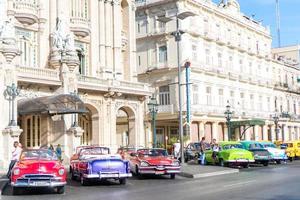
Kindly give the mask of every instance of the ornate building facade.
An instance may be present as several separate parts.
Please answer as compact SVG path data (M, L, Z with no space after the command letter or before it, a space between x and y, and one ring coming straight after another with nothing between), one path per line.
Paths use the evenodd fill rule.
M61 144L66 163L76 146L93 144L110 146L114 152L118 146L129 145L141 145L146 146L149 142L144 130L144 102L151 93L147 85L138 82L137 77L135 53L135 2L124 0L58 0L0 0L0 106L0 129L3 130L0 135L0 164L6 166L10 159L10 154L14 140L19 140L25 148L38 148L44 146ZM15 94L15 102L10 94Z
M181 1L173 0L168 1L158 0L138 0L137 5L136 20L137 42L137 61L139 80L151 84L155 89L155 96L159 101L157 129L159 143L167 144L170 137L178 135L178 77L177 58L180 62L181 68L183 102L182 106L184 117L187 112L187 92L185 84L189 84L191 104L190 140L197 141L204 135L209 142L214 138L218 140L228 140L228 134L224 113L228 102L234 114L231 121L248 121L252 119L263 121L264 125L256 125L250 128L246 125L235 128L231 139L276 140L288 140L300 138L300 125L298 117L300 113L300 98L296 78L300 73L299 69L272 57L271 48L272 39L269 29L242 13L238 1L234 0L223 1L218 5L209 0L185 0ZM195 15L179 21L179 29L184 32L179 48L179 58L177 57L176 44L171 33L176 30L175 17L186 12L191 12ZM185 61L191 62L191 73L187 81L184 66ZM276 134L273 117L275 113L280 116ZM288 82L288 87L283 83Z

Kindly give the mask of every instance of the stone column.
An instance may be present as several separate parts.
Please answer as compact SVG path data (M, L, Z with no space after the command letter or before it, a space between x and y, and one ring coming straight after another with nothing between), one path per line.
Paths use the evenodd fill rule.
M112 7L111 0L106 0L104 1L105 9L105 45L106 53L105 72L105 78L112 78L113 68L113 58L112 49L113 35L112 28L113 24L112 19Z
M235 128L234 130L235 138L237 141L240 141L240 133L241 135L240 130L239 128Z
M259 127L260 126L256 125L254 127L254 140L257 141L258 141L258 133L259 135L258 131Z
M262 140L268 140L268 125L264 125L263 128Z
M113 53L114 69L113 73L115 78L120 80L121 78L122 80L123 70L121 64L121 56L122 58L121 49L121 29L122 29L121 25L120 20L122 20L121 15L121 10L120 1L114 1L112 2L113 10L113 27L114 25L113 32Z
M205 122L199 122L199 131L200 141L201 139L201 138L205 136Z
M216 139L218 141L219 140L218 129L218 122L213 122L212 125L212 139Z
M249 129L246 130L245 135L245 140L251 140L251 135L250 130L251 132L251 128L249 128L246 126L244 127Z
M107 3L103 3L107 0L99 0L99 10L98 14L99 22L99 27L98 31L99 33L99 61L100 65L99 66L98 72L99 76L101 73L101 77L104 78L103 73L105 71L106 61L106 51L105 44L106 32L104 31L105 29L105 21L106 17L105 12L105 4Z
M224 141L228 141L228 129L227 125L224 125Z
M289 136L288 134L289 139L287 140L294 140L295 136L295 131L294 126L290 126L292 127L289 127Z
M296 131L295 136L295 140L299 140L300 139L299 135L300 137L299 127L295 127L295 133Z
M280 135L282 140L285 141L287 141L288 140L289 130L287 125L282 125L283 129L282 127L282 135Z
M80 146L80 141L82 136L84 132L84 131L81 127L77 126L78 127L72 127L67 130L67 137L65 141L65 155L67 159L65 159L65 164L70 164L68 163L70 159L70 158L75 151L76 149L76 147Z
M271 128L271 141L275 141L276 140L276 136L275 125L272 125Z

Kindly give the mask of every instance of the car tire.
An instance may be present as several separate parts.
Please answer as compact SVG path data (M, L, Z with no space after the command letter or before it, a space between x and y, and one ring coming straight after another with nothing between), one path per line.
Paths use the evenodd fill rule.
M245 168L249 168L249 163L245 164L242 166Z
M173 179L175 179L176 175L177 174L170 174L170 178Z
M71 180L77 180L77 177L75 175L73 170L72 169L71 176Z
M57 187L57 193L59 194L63 194L65 191L65 187L63 186L59 186L61 187Z
M277 160L276 163L277 164L281 164L281 160Z
M121 185L126 185L127 179L126 178L123 178L119 179L120 186Z
M265 162L264 161L263 166L268 166L269 164L268 160L267 162Z
M18 195L22 192L20 192L21 189L16 187L12 187L12 195Z
M292 162L293 161L293 157L289 157L289 161Z
M89 184L88 180L81 175L80 178L80 182L82 186L88 186Z

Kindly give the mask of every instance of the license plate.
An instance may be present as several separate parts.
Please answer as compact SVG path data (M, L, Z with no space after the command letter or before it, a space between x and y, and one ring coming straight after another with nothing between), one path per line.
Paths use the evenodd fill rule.
M46 181L36 181L38 182L33 182L32 185L35 186L46 186L50 184Z
M158 175L162 175L166 173L163 171L156 171L155 174Z

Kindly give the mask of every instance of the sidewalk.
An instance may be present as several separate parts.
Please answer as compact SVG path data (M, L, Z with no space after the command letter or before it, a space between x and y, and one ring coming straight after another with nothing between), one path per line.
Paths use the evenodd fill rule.
M228 174L239 173L239 169L235 169L217 166L207 165L201 165L193 163L189 163L182 166L181 167L181 172L179 175L184 177L191 178L201 178L215 176Z
M7 171L2 168L0 168L0 196L2 195L2 191L6 186L7 185L9 180L6 176Z

